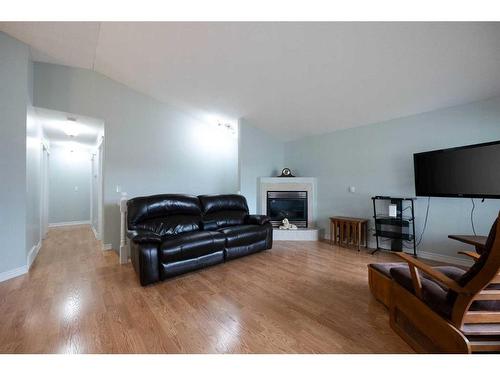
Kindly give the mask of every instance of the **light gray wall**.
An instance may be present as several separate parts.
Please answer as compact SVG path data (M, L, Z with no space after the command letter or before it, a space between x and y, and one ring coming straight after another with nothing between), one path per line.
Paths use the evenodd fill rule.
M76 149L71 153L70 147L60 145L56 146L51 146L50 162L49 169L49 224L57 223L79 221L90 221L90 195L91 173L91 155L89 151L80 151Z
M266 177L275 176L279 174L284 166L284 143L274 137L263 130L253 126L249 122L244 119L239 120L239 190L247 199L249 209L251 213L257 213L258 177Z
M119 249L119 211L118 202L121 195L115 191L117 184L131 196L165 193L186 193L190 194L231 193L238 190L237 136L219 134L215 124L204 123L175 108L157 101L92 71L42 63L35 63L34 76L34 101L36 106L89 116L103 119L105 124L104 175L104 243L111 243L114 249Z
M371 218L373 214L370 197L377 195L402 196L414 196L413 153L490 141L500 140L500 97L480 102L426 113L362 127L301 139L285 144L285 158L290 165L296 168L301 175L318 177L318 215L320 228L328 228L328 216L341 215ZM449 198L432 198L427 229L419 251L455 256L457 249L468 248L446 238L453 233L472 234L470 219L471 199ZM478 234L487 234L500 208L500 200L487 200L483 203L476 199L475 223ZM427 200L420 197L416 203L417 234L421 234ZM356 186L355 194L348 192L348 186Z
M30 97L29 88L29 50L27 46L0 32L0 236L1 240L0 251L0 273L6 271L15 269L26 265L26 224L27 220L26 215L26 135L27 109Z

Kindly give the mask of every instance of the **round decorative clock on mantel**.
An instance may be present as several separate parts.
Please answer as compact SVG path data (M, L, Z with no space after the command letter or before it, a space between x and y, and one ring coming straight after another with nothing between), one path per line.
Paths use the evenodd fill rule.
M291 168L283 168L280 176L277 177L295 177L292 173L290 169Z

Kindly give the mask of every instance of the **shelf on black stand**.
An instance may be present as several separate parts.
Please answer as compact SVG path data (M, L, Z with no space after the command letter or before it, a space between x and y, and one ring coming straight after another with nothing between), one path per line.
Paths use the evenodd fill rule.
M403 241L412 241L414 255L416 256L415 225L414 206L414 198L399 198L378 196L372 197L375 226L375 233L377 248L371 253L373 254L382 248L379 247L379 238L387 238L391 240L391 251L403 251L404 246ZM396 217L383 214L378 214L376 201L390 201L390 204L396 205Z

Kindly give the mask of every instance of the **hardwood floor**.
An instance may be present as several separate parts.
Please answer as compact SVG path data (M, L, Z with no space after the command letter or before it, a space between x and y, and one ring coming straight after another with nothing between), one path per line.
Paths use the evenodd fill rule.
M371 262L393 261L395 257L389 254L370 255L366 252L333 247L323 242L274 242L274 249L178 277L146 288L140 286L131 265L119 265L117 255L112 251L102 252L89 227L83 226L51 230L30 273L0 284L0 353L409 353L413 351L390 329L388 314L384 307L371 297L368 287L366 265Z

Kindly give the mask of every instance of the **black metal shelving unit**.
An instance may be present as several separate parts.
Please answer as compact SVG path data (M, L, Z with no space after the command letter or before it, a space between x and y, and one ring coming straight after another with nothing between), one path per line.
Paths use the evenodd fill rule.
M381 196L372 197L374 214L376 243L377 247L372 253L373 254L382 248L379 245L379 238L388 238L391 242L391 251L403 251L404 245L404 241L411 242L414 255L416 256L415 220L414 207L414 202L417 198L401 198ZM387 211L384 215L378 212L377 202L388 201L392 204L396 205L396 216L389 216ZM386 211L389 205L385 205Z

